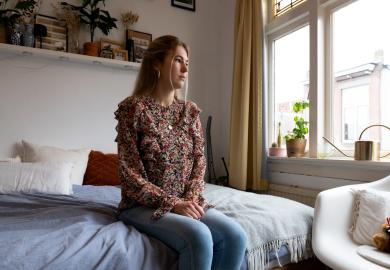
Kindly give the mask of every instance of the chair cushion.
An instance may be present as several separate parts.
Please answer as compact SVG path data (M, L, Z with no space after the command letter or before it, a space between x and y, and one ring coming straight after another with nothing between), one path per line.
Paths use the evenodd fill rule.
M390 192L374 190L372 189L367 189L365 190L354 190L355 198L355 204L353 216L353 224L350 230L353 240L357 243L363 245L373 245L372 236L376 233L381 232L382 224L386 223L386 217L390 216Z

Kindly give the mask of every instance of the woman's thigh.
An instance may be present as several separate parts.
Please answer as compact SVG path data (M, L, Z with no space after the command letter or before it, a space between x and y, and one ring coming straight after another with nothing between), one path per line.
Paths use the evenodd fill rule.
M242 237L246 240L246 235L244 231L241 226L235 221L221 212L213 208L210 208L201 219L202 222L207 225L213 234L214 239L214 233L216 238L221 237L229 237L229 235L233 236Z
M119 215L119 219L125 223L133 226L138 230L154 237L160 240L180 253L181 250L188 248L194 248L197 252L206 253L204 255L212 254L212 238L211 233L207 226L198 220L172 213L166 213L163 217L158 220L152 220L151 217L155 210L144 206L138 206L125 210Z

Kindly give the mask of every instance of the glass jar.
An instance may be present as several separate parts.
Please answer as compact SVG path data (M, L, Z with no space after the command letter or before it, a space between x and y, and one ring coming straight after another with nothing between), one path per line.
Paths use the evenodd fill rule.
M25 28L23 35L23 46L32 47L34 47L34 25L32 24L27 24L26 23Z

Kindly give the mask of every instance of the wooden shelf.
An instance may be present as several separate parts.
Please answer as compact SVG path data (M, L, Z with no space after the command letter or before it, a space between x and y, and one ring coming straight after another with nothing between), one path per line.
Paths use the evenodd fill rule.
M58 59L65 62L67 61L70 62L95 65L104 66L115 68L118 68L137 71L140 69L140 63L131 62L112 59L97 57L83 55L64 52L55 51L43 49L27 47L8 44L0 43L0 52L17 54L23 56L35 56L48 58L53 59Z

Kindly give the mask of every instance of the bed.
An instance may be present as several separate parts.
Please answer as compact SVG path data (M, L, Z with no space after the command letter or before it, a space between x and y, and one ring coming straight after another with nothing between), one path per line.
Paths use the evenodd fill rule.
M0 269L177 269L177 256L176 252L158 240L141 233L131 226L127 226L117 219L117 207L120 200L120 182L118 174L118 155L83 149L68 150L56 147L37 144L22 140L19 151L22 157L0 161ZM257 194L211 184L207 184L203 195L217 209L241 224L248 236L246 256L241 265L241 270L261 270L296 262L312 257L311 242L311 231L314 209L294 201L274 196Z
M157 240L140 233L130 226L126 226L116 218L116 207L120 199L120 189L116 186L73 185L73 195L55 195L40 193L16 193L0 195L0 269L177 269L177 253ZM216 207L242 224L249 236L247 255L240 269L266 269L311 257L311 225L313 209L300 203L277 197L244 192L224 187L207 184L205 195ZM276 235L276 233L299 233L296 235Z

